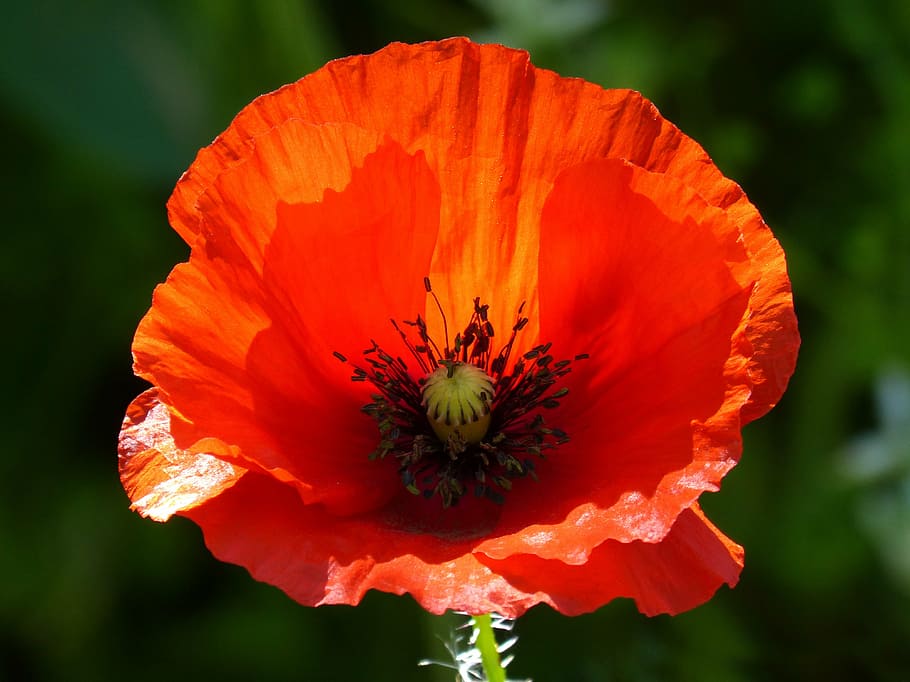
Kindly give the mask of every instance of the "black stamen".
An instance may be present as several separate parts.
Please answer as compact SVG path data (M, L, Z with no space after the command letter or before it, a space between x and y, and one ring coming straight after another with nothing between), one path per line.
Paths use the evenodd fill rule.
M467 491L500 504L516 478L528 477L537 480L533 459L569 440L563 430L547 426L539 410L556 408L570 391L565 387L554 390L554 385L571 370L571 360L555 360L549 353L551 344L539 344L523 354L510 366L512 351L519 333L528 325L529 318L521 316L526 303L521 303L509 339L496 354L492 354L493 326L488 319L489 306L474 298L472 315L462 332L455 334L453 347L449 348L447 321L441 305L426 276L423 286L432 295L443 321L446 344L442 352L428 333L427 323L418 315L415 320L402 323L415 329L419 340L415 344L394 319L392 324L424 377L444 366L450 379L459 363L471 363L485 372L492 380L495 395L483 414L491 414L490 428L481 443L466 442L457 429L443 442L431 429L423 402L423 378L412 378L404 359L388 354L373 341L371 347L363 351L365 368L353 365L352 382L369 381L377 391L361 410L376 421L380 438L369 459L383 459L392 454L396 459L402 484L410 493L428 498L438 496L444 507L454 506ZM344 363L349 360L336 350L334 356ZM588 354L578 354L574 360L586 359Z
M450 354L448 338L447 320L439 299L432 290L429 276L423 278L426 291L433 297L442 319L444 329L445 349L445 355L446 359L450 359Z

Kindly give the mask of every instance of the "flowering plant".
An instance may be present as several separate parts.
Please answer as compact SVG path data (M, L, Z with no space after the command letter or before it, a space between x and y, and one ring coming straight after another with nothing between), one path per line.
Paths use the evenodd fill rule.
M170 222L192 251L157 290L133 342L135 372L153 385L130 405L120 436L120 476L136 511L157 520L184 514L202 527L209 550L305 604L357 603L368 589L411 594L426 610L517 615L541 601L569 615L588 612L617 597L632 597L644 613L678 613L706 601L722 583L737 583L743 550L709 522L697 503L702 492L715 490L741 454L740 428L776 404L793 370L799 342L783 251L742 190L721 174L702 149L634 91L610 90L533 67L524 51L452 39L417 45L393 44L372 55L342 59L248 105L182 176L168 204Z

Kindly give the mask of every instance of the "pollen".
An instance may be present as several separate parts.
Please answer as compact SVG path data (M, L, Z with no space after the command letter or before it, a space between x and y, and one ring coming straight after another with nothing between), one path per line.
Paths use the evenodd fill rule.
M491 407L494 396L493 379L477 366L468 363L447 361L426 378L422 391L422 404L425 408L430 426L441 441L445 442L457 432L466 443L479 444L487 433L491 422Z

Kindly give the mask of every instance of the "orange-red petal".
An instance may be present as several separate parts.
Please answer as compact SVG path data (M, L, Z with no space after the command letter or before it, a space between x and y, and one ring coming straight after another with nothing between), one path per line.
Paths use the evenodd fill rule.
M498 561L471 552L474 540L417 535L394 528L375 515L337 518L317 505L304 505L291 490L264 476L250 474L229 492L185 513L202 527L209 550L219 559L246 567L254 578L277 586L302 605L357 604L370 589L399 594L409 593L428 611L438 614L450 609L476 614L494 611L515 618L537 603L546 603L569 615L588 612L617 597L632 597L646 614L677 613L705 602L723 582L734 586L742 566L742 550L707 521L697 507L683 512L662 543L608 541L593 551L588 562L575 566L524 554Z
M268 246L259 251L255 225L265 223L267 209L242 193L256 173L239 165L216 179L221 205L210 212L189 263L177 267L155 294L153 306L140 325L134 344L136 371L161 389L161 400L179 412L185 424L174 434L182 446L211 433L239 448L241 465L262 469L295 485L307 501L327 503L345 514L374 506L396 490L394 467L383 467L366 459L376 444L376 427L358 411L368 395L352 387L349 370L331 354L358 355L371 339L399 343L388 316L411 317L424 306L423 276L428 267L438 224L438 188L421 155L409 155L392 142L367 155L342 192L328 190L320 203L286 204L275 198ZM266 166L266 161L253 157L252 166Z
M217 452L223 454L227 447L209 438L192 451L177 448L170 431L172 418L166 407L157 400L157 389L149 389L136 398L128 408L119 437L119 468L122 483L132 503L131 508L143 515L158 521L165 521L175 513L191 509L222 493L237 483L246 470L218 457Z
M539 600L536 595L514 588L509 582L479 561L471 552L473 540L441 537L399 528L379 514L340 518L329 513L320 505L304 505L291 489L263 476L250 474L231 491L186 514L202 527L208 547L217 558L246 567L254 578L277 586L302 605L357 604L369 589L399 594L409 593L428 611L439 614L449 609L478 613L496 612L517 616Z
M681 511L691 505L703 491L716 489L723 475L736 463L740 452L739 411L749 398L751 387L746 355L750 352L742 330L749 313L749 299L759 275L751 267L736 225L725 213L680 182L614 159L588 162L565 172L558 180L543 213L541 233L541 329L557 356L567 351L589 353L591 358L577 363L565 383L570 390L559 409L545 416L572 438L537 467L542 483L516 485L502 516L499 536L491 537L480 549L495 559L524 552L577 564L588 560L588 553L607 539L657 541L666 534Z
M430 275L453 316L463 311L461 302L495 290L491 316L496 329L509 329L518 305L525 300L531 322L522 342L536 339L538 227L542 206L561 171L590 159L615 158L686 183L709 204L727 211L741 227L749 257L766 267L765 281L756 295L751 335L757 348L772 328L784 336L798 338L782 251L741 189L718 170L698 144L657 113L657 109L637 92L602 87L532 66L527 53L497 45L479 45L461 37L417 45L393 44L371 55L341 59L248 105L210 147L202 150L177 187L168 205L172 224L191 244L204 219L198 200L221 171L242 162L261 134L293 118L319 125L340 123L390 136L410 152L423 151L442 188L439 240ZM796 343L788 354L757 352L751 360L756 396L745 412L753 419L779 398L794 367Z
M576 615L592 611L615 598L626 597L634 599L640 611L646 615L677 614L706 602L722 584L736 586L743 564L743 550L708 521L698 506L694 506L681 513L662 541L654 543L638 541L627 543L608 541L594 549L586 563L579 565L568 565L557 560L548 560L532 555L516 555L500 561L482 558L483 562L517 589L540 595L540 599L566 615Z

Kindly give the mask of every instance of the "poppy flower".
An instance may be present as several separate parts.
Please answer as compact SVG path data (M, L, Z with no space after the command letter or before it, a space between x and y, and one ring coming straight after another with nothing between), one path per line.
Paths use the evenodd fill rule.
M393 44L372 55L341 59L248 105L182 176L168 204L170 223L190 247L190 256L157 289L133 343L135 373L153 385L130 405L120 436L120 472L134 509L160 522L177 513L200 525L210 551L307 605L356 604L369 589L411 595L431 613L450 609L515 617L541 601L568 615L589 612L617 597L631 597L645 614L678 613L706 601L722 583L736 584L743 562L743 550L708 521L697 503L739 461L742 425L767 412L780 398L793 370L799 342L783 251L754 207L703 151L635 91L609 90L532 66L525 52L459 38L416 45Z

